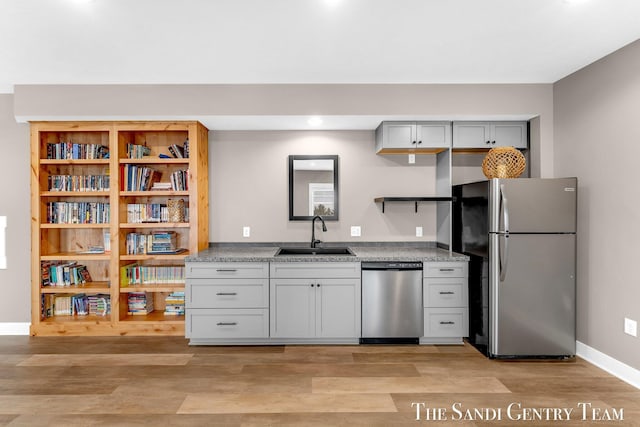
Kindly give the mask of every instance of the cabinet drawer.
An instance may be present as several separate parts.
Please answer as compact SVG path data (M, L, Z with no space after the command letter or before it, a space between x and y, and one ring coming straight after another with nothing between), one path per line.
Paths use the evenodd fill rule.
M424 330L425 337L464 337L468 335L468 308L426 308L424 312Z
M186 278L268 278L269 272L269 263L218 263L196 262L186 263Z
M219 338L263 338L269 336L269 327L268 323L269 315L269 309L188 309L186 313L186 337L194 339Z
M468 307L467 296L467 278L424 278L424 291L423 295L424 301L424 307Z
M270 273L272 278L360 278L360 263L340 262L332 262L312 263L300 262L278 263L271 263L271 268Z
M468 262L425 262L423 267L424 271L424 277L468 277Z
M268 307L269 301L269 279L187 279L185 299L185 304L187 308L259 308Z

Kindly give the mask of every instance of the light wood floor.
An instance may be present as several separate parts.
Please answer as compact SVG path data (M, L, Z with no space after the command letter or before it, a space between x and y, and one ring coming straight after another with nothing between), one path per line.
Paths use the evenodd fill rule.
M115 338L37 337L4 337L0 338L0 425L23 426L133 426L137 425L172 426L252 426L273 425L302 426L427 426L448 425L585 426L596 425L640 426L640 391L578 358L570 361L489 361L470 346L283 346L257 347L191 347L181 338L119 337ZM523 416L529 408L573 408L569 421L520 421L509 419L507 408L510 404L513 409L511 417ZM425 408L445 408L447 421L438 422L427 420ZM624 417L623 421L593 422L593 408L598 410L598 416ZM481 418L491 417L492 411L502 411L500 420L485 422ZM593 405L584 421L580 402ZM473 420L461 420L454 407L464 414L470 409ZM416 422L416 406L422 402L420 420Z

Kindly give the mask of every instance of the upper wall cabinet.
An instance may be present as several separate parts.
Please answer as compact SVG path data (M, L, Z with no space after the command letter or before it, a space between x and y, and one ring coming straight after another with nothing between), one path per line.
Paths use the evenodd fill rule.
M376 153L381 154L430 153L437 153L451 148L451 122L393 122L382 122L376 130Z
M513 122L453 122L453 149L488 149L500 146L511 146L521 149L528 149L528 143L527 122L522 122L515 121Z

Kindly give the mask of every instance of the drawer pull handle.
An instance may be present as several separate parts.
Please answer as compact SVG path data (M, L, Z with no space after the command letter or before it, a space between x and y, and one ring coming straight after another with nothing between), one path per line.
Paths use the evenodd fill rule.
M215 271L220 272L235 272L238 270L236 269L218 269Z
M237 324L237 322L221 322L217 323L217 326L236 326Z
M452 291L451 291L440 291L439 294L442 295L452 295L456 293Z
M454 270L454 268L440 268L439 271L444 272L453 272Z
M215 295L222 296L234 296L238 294L235 292L220 292Z
M453 325L456 323L452 321L440 321L442 322L438 322L442 325Z

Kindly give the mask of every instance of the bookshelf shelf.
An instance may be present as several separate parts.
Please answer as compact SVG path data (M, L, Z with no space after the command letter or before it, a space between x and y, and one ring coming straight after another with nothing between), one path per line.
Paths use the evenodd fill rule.
M138 197L143 196L147 197L152 196L188 196L190 191L184 191L162 190L150 190L148 191L121 191L120 194L121 197Z
M189 251L185 251L178 254L149 254L127 255L121 255L119 260L126 261L133 261L156 260L182 260L189 255Z
M123 318L123 322L135 323L139 322L143 323L152 322L184 323L185 316L181 315L165 315L163 311L157 310L145 315L128 315Z
M121 223L120 226L121 229L126 229L149 228L153 229L166 228L190 228L190 223L168 222L153 222L151 223Z
M39 163L42 165L109 165L110 161L109 159L41 159Z
M208 130L197 121L130 122L111 121L107 122L31 122L31 147L32 265L31 274L32 308L31 335L51 336L152 335L184 335L185 316L165 314L165 308L180 312L180 301L185 289L184 283L160 283L120 287L121 275L131 271L153 272L161 282L178 267L184 267L184 257L208 246L208 203L204 203L208 196ZM129 234L172 236L159 239L152 244L163 249L184 248L183 252L172 254L127 255ZM154 182L173 182L178 185L188 182L188 191L169 190L123 191L125 181L139 179L134 171L150 170ZM130 204L142 210L141 218L167 218L167 210L173 198L182 199L184 206L184 221L132 223L127 210ZM131 301L128 296L140 291L152 299L154 311L147 315L129 315ZM61 306L69 299L73 302L70 311L80 312L89 311L89 315L57 315L53 305L57 300ZM66 223L71 217L77 222L87 217L107 219L107 223ZM87 282L69 286L41 286L48 280L58 283ZM166 157L177 151L187 153L185 158ZM106 248L107 252L88 252L93 248ZM69 274L76 274L69 282L65 276L68 267ZM134 184L128 188L144 188L148 186ZM106 315L101 311L107 307L111 308ZM128 158L143 153L143 158ZM93 303L85 310L82 304Z
M40 292L44 294L53 293L51 294L60 293L89 293L94 294L98 293L103 294L110 294L110 288L108 282L89 282L82 285L70 286L49 286L41 287Z
M64 198L71 197L109 197L110 193L107 191L76 191L72 192L70 191L42 191L40 194L41 197L66 197Z
M43 229L106 229L110 228L110 223L90 224L58 224L44 223L39 226Z
M108 315L101 316L97 315L57 315L46 319L41 322L44 324L51 324L70 323L79 324L77 326L90 324L92 325L101 323L107 326L110 322L110 316Z
M189 165L189 158L154 158L142 157L144 158L134 159L135 158L120 159L118 163L125 164L146 164L169 165L173 164L182 165Z
M66 252L61 252L59 253L49 254L40 256L40 260L45 261L108 261L111 259L111 255L107 253L88 253Z
M127 287L121 287L120 290L121 293L144 292L181 292L185 290L185 283L181 284L176 284L168 285L164 284L152 285L131 285Z

